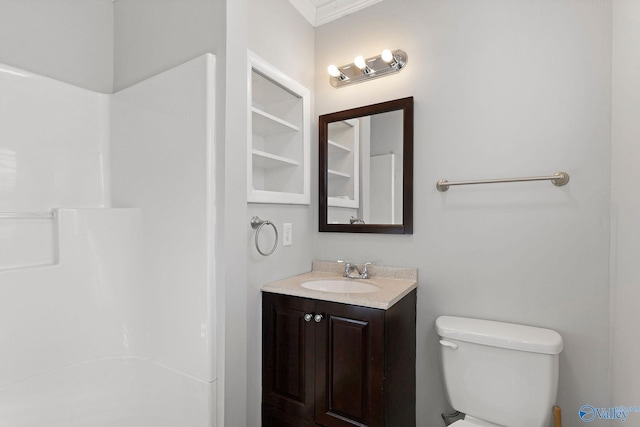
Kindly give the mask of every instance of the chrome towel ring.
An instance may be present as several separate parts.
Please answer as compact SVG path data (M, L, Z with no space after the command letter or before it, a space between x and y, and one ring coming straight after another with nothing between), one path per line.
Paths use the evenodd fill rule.
M268 256L274 253L277 247L278 243L278 231L275 225L269 220L261 220L257 215L251 218L250 224L252 228L256 230L255 235L255 243L258 253L264 256ZM274 244L272 248L269 252L264 252L260 249L259 244L259 236L260 232L264 225L268 225L267 224L272 226L274 230L275 234L275 240Z

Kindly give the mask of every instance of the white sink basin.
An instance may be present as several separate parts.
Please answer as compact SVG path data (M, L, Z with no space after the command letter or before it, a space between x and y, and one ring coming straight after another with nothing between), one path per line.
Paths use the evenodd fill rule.
M379 291L379 287L370 283L364 282L357 280L320 280L303 282L301 286L308 289L326 292L345 293L369 293Z

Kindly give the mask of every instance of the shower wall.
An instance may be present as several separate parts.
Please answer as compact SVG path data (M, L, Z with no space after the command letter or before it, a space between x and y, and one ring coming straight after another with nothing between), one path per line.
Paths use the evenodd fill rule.
M108 356L120 356L129 354L129 326L132 315L127 299L128 288L136 285L136 260L139 256L137 229L139 225L139 211L135 209L59 209L55 220L57 231L56 246L60 261L44 266L0 270L0 349L0 391L4 387L29 378L72 365Z
M137 272L139 213L136 209L109 209L108 171L109 97L3 64L0 68L0 114L2 121L0 128L0 349L0 425L13 426L32 410L15 413L8 397L15 395L15 388L32 378L46 377L49 373L100 358L129 355L128 328L132 314L126 294L138 279ZM31 219L24 217L33 212L55 214L50 217ZM49 392L55 396L58 390L54 387ZM17 212L16 219L5 216Z
M216 373L215 272L215 217L213 209L215 204L213 139L215 115L215 56L207 54L121 91L112 96L112 167L113 197L115 206L136 206L142 209L145 280L133 292L132 297L139 307L140 352L173 368L206 382L215 382Z
M0 84L2 96L0 103L0 114L2 121L0 128L0 209L45 210L61 206L88 207L103 207L109 204L108 184L109 96L80 88L5 65L0 65Z
M2 122L0 129L0 212L14 211L48 211L56 207L103 207L109 204L108 174L107 170L109 126L109 97L5 65L0 65L0 115ZM53 222L49 220L6 220L0 222L0 269L51 263L55 259Z
M167 427L181 424L199 427L215 425L216 359L215 270L214 235L213 146L215 58L208 54L112 95L102 95L5 65L0 68L0 116L4 118L0 130L0 349L0 423L3 427L60 426L142 426ZM26 218L31 212L52 213L52 217Z

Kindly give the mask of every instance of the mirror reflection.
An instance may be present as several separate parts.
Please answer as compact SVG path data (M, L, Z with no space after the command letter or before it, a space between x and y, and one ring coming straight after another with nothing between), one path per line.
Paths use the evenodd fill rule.
M401 110L329 123L328 128L328 223L335 224L402 224L402 178L403 142L402 136L403 114Z
M412 115L413 98L397 100L320 116L320 210L320 231L367 232L410 234L412 230Z

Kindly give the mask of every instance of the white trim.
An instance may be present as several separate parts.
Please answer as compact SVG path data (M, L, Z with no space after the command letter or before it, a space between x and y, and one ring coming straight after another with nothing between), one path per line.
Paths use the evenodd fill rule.
M383 0L354 0L349 4L343 5L339 7L336 7L336 3L325 5L317 9L315 22L314 26L319 26L356 12L377 3L381 2Z
M311 0L288 0L292 5L311 25L315 27L317 9Z
M350 14L354 13L384 0L343 0L339 2L335 0L320 6L316 6L312 0L288 0L292 5L312 26L317 27Z
M248 49L248 88L247 92L248 96L247 102L248 108L247 132L248 136L247 147L247 202L254 203L299 204L310 205L310 143L311 135L310 114L311 110L310 101L310 91L299 83L282 72ZM251 78L254 69L302 99L302 126L297 131L302 133L302 141L303 147L301 159L292 159L293 163L289 161L283 162L291 165L297 161L302 169L303 183L301 193L293 193L258 190L253 188L253 154L266 158L265 153L257 153L253 146L253 115L256 110L252 104L253 96ZM277 157L283 161L281 156L269 156L273 159ZM285 121L278 120L280 124Z

